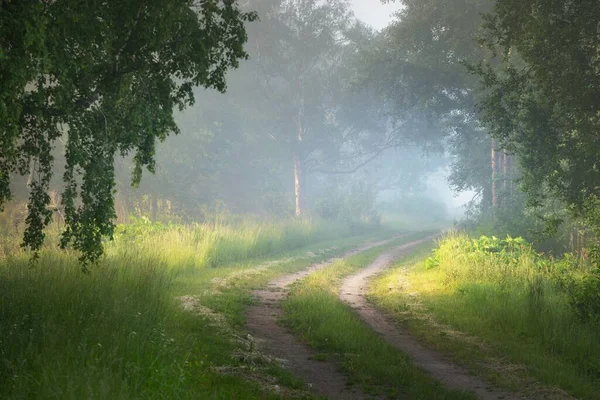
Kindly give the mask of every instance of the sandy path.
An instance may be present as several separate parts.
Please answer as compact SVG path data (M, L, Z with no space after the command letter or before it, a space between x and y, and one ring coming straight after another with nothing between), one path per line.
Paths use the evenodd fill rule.
M338 259L334 258L323 263L314 265L305 270L277 278L270 282L267 289L253 291L254 296L258 303L250 307L247 315L249 331L256 337L261 351L282 360L284 366L298 376L302 377L309 387L315 394L341 400L360 400L373 398L364 393L358 388L349 386L347 377L340 372L336 364L330 361L317 361L313 359L317 353L302 343L287 329L279 324L278 319L284 314L280 303L289 293L289 286L301 279L330 265ZM371 248L389 243L398 238L365 244L358 248L345 254L341 258L352 256Z
M390 267L395 260L410 253L419 245L433 239L432 237L400 246L380 256L370 266L356 274L346 278L343 282L340 293L340 298L356 310L362 319L374 330L383 336L386 341L411 357L415 365L427 371L434 377L451 388L474 392L478 397L485 400L507 399L517 399L514 395L495 390L479 378L471 375L463 368L447 360L438 352L423 346L410 334L395 324L381 312L373 307L364 297L368 287L369 278Z

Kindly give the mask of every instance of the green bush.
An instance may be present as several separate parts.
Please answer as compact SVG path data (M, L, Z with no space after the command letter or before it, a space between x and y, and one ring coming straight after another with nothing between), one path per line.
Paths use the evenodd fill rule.
M534 303L542 296L544 287L551 286L566 296L573 313L583 322L600 322L600 270L592 263L594 251L589 252L592 256L587 260L567 253L560 259L549 258L535 251L532 245L522 238L513 238L509 236L503 239L495 237L482 236L477 239L470 239L466 235L450 234L425 262L425 268L430 269L442 266L446 274L446 283L451 284L460 284L466 282L492 282L496 284L522 286Z

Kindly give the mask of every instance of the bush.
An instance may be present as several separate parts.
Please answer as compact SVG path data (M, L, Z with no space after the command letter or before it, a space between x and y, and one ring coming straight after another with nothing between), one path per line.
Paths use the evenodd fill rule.
M583 322L600 322L600 269L593 264L597 251L592 250L588 260L567 253L560 259L549 258L535 251L532 245L522 238L513 238L509 236L503 239L495 237L482 236L477 239L469 239L466 235L450 234L425 262L425 268L430 269L442 266L446 274L446 282L457 284L461 282L492 282L498 284L523 286L531 299L539 300L541 288L550 284L567 297L573 313Z
M595 271L595 273L574 278L570 277L568 284L564 285L569 298L569 302L574 311L580 319L585 322L600 322L600 271Z

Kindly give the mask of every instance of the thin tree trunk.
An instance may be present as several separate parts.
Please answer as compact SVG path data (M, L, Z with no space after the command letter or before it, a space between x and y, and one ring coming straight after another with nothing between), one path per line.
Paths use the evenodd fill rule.
M304 174L302 162L302 148L304 132L303 122L304 116L304 87L303 74L298 74L298 86L300 90L300 105L297 118L297 133L294 154L294 177L295 199L295 216L301 216L304 212Z
M504 151L503 150L502 157L503 182L502 204L503 207L506 207L507 203L508 193L508 154Z
M296 151L294 154L294 179L295 201L295 216L301 216L303 212L303 203L302 199L303 195L302 178L302 165L299 154Z
M152 222L157 222L158 212L158 199L156 195L151 195L151 213Z
M508 175L509 183L509 194L511 198L514 192L514 182L513 178L514 172L513 165L514 161L512 156L508 155L508 169L509 177Z
M497 189L496 184L497 172L496 157L495 140L491 138L491 158L492 180L492 207L495 208L497 207Z

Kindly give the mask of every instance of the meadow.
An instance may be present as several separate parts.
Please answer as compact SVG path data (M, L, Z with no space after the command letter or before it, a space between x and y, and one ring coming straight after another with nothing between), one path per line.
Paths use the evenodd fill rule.
M244 219L232 222L218 221L190 226L153 224L141 219L117 228L114 240L106 243L106 253L101 262L87 273L82 272L75 253L46 246L35 264L9 235L3 235L3 253L0 259L0 398L98 399L167 398L263 399L280 397L272 387L303 387L270 361L260 364L266 378L249 382L237 372L258 368L256 364L234 355L253 346L238 335L237 330L243 326L245 309L251 301L251 289L263 285L275 275L304 268L312 263L337 254L372 237L390 235L386 231L373 227L353 227L309 220L265 221Z
M516 238L499 239L494 237L471 238L464 234L453 233L442 239L436 249L424 248L412 260L402 262L373 282L369 295L371 301L392 314L425 342L445 353L456 361L470 367L471 372L481 375L498 385L509 388L535 398L565 398L568 394L577 398L594 399L600 389L600 340L598 320L598 275L591 262L567 255L560 259L553 259L538 253L524 240Z
M19 245L16 236L4 235L0 260L0 398L96 399L169 398L257 399L313 398L304 383L268 356L257 351L254 338L246 335L246 309L253 303L252 290L263 287L275 277L301 270L315 263L341 255L360 244L397 235L397 231L374 225L349 225L306 219L260 221L249 217L187 225L151 223L145 219L132 219L128 225L118 225L113 241L106 241L103 260L84 274L75 253L46 245L35 263ZM556 260L539 253L521 238L470 237L462 233L449 233L434 246L426 245L402 259L373 281L367 298L431 347L495 385L534 398L594 398L600 389L599 280L593 261L568 255ZM386 244L337 261L294 285L290 296L283 304L283 323L318 353L317 359L335 361L352 382L370 394L392 398L403 395L416 399L473 399L472 394L445 388L372 330L337 296L341 280L365 267L383 253L399 245L430 235L426 230L407 234ZM49 243L56 237L51 229Z

